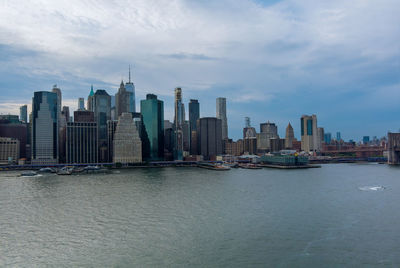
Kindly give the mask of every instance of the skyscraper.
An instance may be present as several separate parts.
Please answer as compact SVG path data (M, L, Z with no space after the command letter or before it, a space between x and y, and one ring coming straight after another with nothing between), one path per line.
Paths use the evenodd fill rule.
M183 129L183 124L185 120L185 114L184 105L182 102L182 89L178 87L176 88L175 89L175 107L174 124L175 138L174 147L175 145L174 152L174 158L180 160L182 160L183 156L183 141L184 139L183 134L184 136Z
M131 80L131 70L129 65L129 80L125 85L125 90L132 94L129 95L129 112L133 113L136 112L135 95L135 88L134 84Z
M215 160L217 156L222 154L222 124L221 120L213 117L207 117L198 119L197 124L197 135L198 153L203 156L204 160Z
M81 111L85 110L84 102L84 98L79 98L78 101L78 110Z
M20 118L19 116L20 121L24 122L25 123L29 122L27 120L27 105L23 105L21 106L20 107Z
M285 142L285 148L287 149L291 149L293 145L293 142L295 138L294 136L294 132L293 128L290 123L289 123L286 129Z
M58 162L58 136L59 132L58 123L59 108L58 103L58 97L57 93L42 91L38 92L34 92L34 96L32 102L32 164L54 164Z
M268 121L268 122L260 124L260 132L257 136L257 148L262 151L265 152L271 149L270 142L271 139L275 139L279 138L278 133L277 127L275 123L272 123Z
M197 126L197 119L201 118L200 117L200 108L199 103L197 99L190 99L189 106L189 119L190 129L191 131L195 131Z
M141 100L141 112L143 119L143 123L145 135L144 135L143 139L148 139L149 143L145 146L143 155L144 153L145 160L163 160L164 154L164 112L163 101L157 99L157 96L153 94L147 94L146 100Z
M89 110L94 112L95 120L97 124L98 138L97 136L99 149L98 157L100 162L106 162L108 159L107 145L108 141L107 136L107 120L110 120L111 116L111 97L105 90L99 89L92 95L92 97L90 93L88 103L90 103L90 108Z
M228 128L226 110L226 98L220 97L216 99L216 118L221 119L222 125L222 138L223 140L228 138Z
M132 113L122 113L118 120L117 126L115 131L113 143L114 143L113 150L114 148L113 159L113 163L138 163L142 162L142 144L139 135L138 129L137 129L132 117Z
M325 133L324 136L324 140L325 144L330 144L331 142L332 137L331 133Z
M115 95L115 115L116 119L123 113L131 112L130 111L130 96L132 93L127 91L125 88L123 81L121 81L120 87Z
M77 121L76 112L93 113L94 112L86 111L76 111L74 116L75 122L67 122L66 135L66 163L98 163L97 128L97 124L94 120L93 116L88 115L79 117Z
M321 147L321 141L318 134L317 119L316 115L309 116L304 114L301 118L301 149L306 152L316 152L320 151Z

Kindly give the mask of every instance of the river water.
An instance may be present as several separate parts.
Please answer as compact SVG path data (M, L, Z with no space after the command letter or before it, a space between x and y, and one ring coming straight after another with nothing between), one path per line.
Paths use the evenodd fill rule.
M111 174L81 175L68 176L46 175L39 177L16 177L20 172L0 172L0 266L115 267L287 267L400 266L400 168L375 164L331 164L318 169L298 170L277 170L273 169L216 171L194 168L181 168L139 169L115 171Z

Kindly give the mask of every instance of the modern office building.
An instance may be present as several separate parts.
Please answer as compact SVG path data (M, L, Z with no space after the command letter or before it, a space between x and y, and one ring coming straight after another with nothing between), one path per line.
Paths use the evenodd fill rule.
M26 123L28 123L27 112L27 105L23 105L21 106L20 107L20 114L19 118L21 122Z
M134 113L136 112L136 108L135 93L135 86L133 82L131 80L131 70L129 65L129 80L125 85L125 89L130 93L129 98L129 112Z
M85 98L79 98L78 101L78 111L83 111L85 110L84 99Z
M66 163L73 164L79 164L98 163L97 128L97 123L93 121L94 120L85 122L80 118L81 121L68 122L66 130Z
M107 136L108 140L107 145L108 158L107 162L113 162L114 148L114 138L116 129L118 122L117 120L108 120L107 123Z
M2 164L17 163L19 158L20 158L19 151L20 153L20 143L18 139L6 137L0 137L0 164Z
M222 120L217 118L211 117L207 117L198 119L197 124L197 134L198 154L203 156L203 160L215 160L217 156L222 154Z
M198 100L194 99L191 99L189 103L189 117L190 137L190 154L192 155L196 155L197 153L197 137L196 139L197 132L196 134L197 126L197 121L200 117L200 106Z
M286 129L285 142L285 149L291 149L293 146L293 141L295 140L293 127L292 127L290 123L289 123Z
M74 111L74 122L95 122L94 112L90 111L82 110L77 110L79 111Z
M321 149L321 139L320 139L318 134L317 119L316 115L309 116L304 114L301 118L301 149L306 152L319 152Z
M97 124L98 137L97 135L98 143L98 147L99 153L98 151L99 162L108 162L108 150L107 152L108 147L107 128L107 120L111 120L111 97L105 90L99 89L92 95L92 90L88 98L88 110L94 112L95 120Z
M121 114L124 113L130 112L130 97L132 93L127 91L124 85L123 81L121 81L121 83L117 93L115 95L115 116L117 120Z
M146 100L141 100L141 112L143 120L144 132L144 139L148 139L148 145L145 144L144 153L144 160L148 160L152 161L163 160L164 156L164 110L163 101L157 99L157 96L153 94L147 94Z
M113 163L138 163L142 162L142 144L140 138L138 129L137 129L132 117L132 113L122 113L119 117L117 125L114 136L113 144Z
M228 127L226 109L226 98L220 97L216 99L216 118L221 119L222 125L222 139L224 140L228 138Z
M363 144L366 145L370 143L370 136L363 136Z
M59 112L58 99L60 99L57 93L42 91L34 92L32 104L32 156L32 164L54 164L58 163L58 137L59 133L58 120Z

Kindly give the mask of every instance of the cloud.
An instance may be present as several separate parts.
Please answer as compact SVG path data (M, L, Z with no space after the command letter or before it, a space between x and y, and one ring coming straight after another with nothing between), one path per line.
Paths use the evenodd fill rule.
M91 1L87 0L55 1L46 0L36 1L26 0L23 4L17 1L3 1L0 5L0 89L5 102L22 96L27 100L27 92L49 89L55 82L61 86L66 99L75 99L87 94L92 83L98 88L105 88L111 93L115 93L121 79L127 79L127 64L134 64L133 75L139 99L151 92L169 100L176 86L182 86L185 94L201 98L211 98L223 94L248 112L255 114L260 110L260 106L246 107L250 103L270 103L272 116L279 117L279 107L273 107L275 103L297 108L298 115L312 105L321 116L327 116L332 99L338 100L357 94L364 98L377 88L400 83L400 31L399 22L400 5L397 0L313 1L286 0L282 1L255 0L188 1L180 0ZM284 111L292 122L295 114ZM376 108L384 110L384 102Z

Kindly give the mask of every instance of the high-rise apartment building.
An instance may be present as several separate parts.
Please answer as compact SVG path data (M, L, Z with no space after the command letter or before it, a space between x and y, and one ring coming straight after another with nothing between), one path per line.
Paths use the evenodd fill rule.
M215 160L217 156L222 154L222 120L217 118L211 117L207 117L198 119L197 124L197 134L198 154L203 156L204 160Z
M220 97L216 99L216 118L221 119L222 127L222 139L224 140L228 138L228 126L227 122L226 105L226 98Z
M318 134L317 120L317 116L315 115L309 116L304 114L301 118L301 149L306 152L319 152L321 149L321 141Z
M122 113L119 117L117 125L114 136L113 144L113 163L138 163L142 162L142 144L139 136L139 132L134 122L132 117L132 113Z
M56 93L43 91L38 92L34 92L34 96L32 102L32 164L53 164L58 163L58 134L59 136L58 118L60 111L58 100L62 98Z
M163 101L157 99L157 96L153 94L147 94L146 100L141 100L141 112L143 120L144 131L144 135L143 140L148 140L148 145L145 144L144 153L144 160L163 160L164 156L164 110Z
M19 118L21 122L26 123L28 123L27 116L27 105L23 105L21 106L20 107L20 114Z

